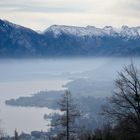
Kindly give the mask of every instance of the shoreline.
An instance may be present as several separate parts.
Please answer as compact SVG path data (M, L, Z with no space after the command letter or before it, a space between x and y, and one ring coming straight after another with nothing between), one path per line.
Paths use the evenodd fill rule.
M7 134L11 136L12 135L14 134L14 130L17 129L17 131L22 132L30 132L33 130L42 130L46 131L48 129L46 126L45 122L47 122L43 119L44 113L45 115L48 111L49 114L54 112L55 114L56 110L48 109L47 107L43 108L31 107L18 107L8 106L4 104L4 100L8 98L13 98L21 96L30 96L32 92L32 94L34 94L42 90L41 89L43 89L42 86L39 88L40 87L35 87L35 85L32 85L31 87L28 85L31 89L28 88L27 90L26 85L30 83L31 84L32 82L38 84L39 82L30 81L25 84L23 84L24 82L17 82L13 84L13 82L12 82L8 82L8 86L5 82L5 87L4 87L6 92L2 92L8 94L8 91L8 90L11 90L9 93L12 93L11 96L7 95L0 101L1 106L2 105L0 109L1 110L1 114L2 126L1 126ZM52 90L50 89L57 90L64 89L63 85L67 84L69 81L70 80L45 80L41 81L45 84L42 85L48 90ZM3 86L2 83L0 83L0 86ZM53 87L48 86L50 85L53 85ZM10 83L11 83L11 89L10 89ZM18 86L18 91L16 87ZM47 81L47 84L44 83ZM21 89L22 87L23 89L23 90ZM18 94L19 92L20 94L20 95ZM8 87L9 87L9 88L5 88ZM2 90L1 87L0 89ZM13 92L16 91L15 93ZM27 91L29 92L24 92ZM48 82L50 81L50 83ZM18 85L16 84L18 83ZM24 93L26 94L23 94Z

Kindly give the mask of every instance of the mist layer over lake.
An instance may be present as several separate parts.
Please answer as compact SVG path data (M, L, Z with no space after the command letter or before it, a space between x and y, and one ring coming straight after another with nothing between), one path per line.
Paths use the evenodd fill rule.
M14 59L5 59L0 60L0 97L1 95L0 102L0 118L2 121L2 126L8 134L13 134L15 128L20 132L29 132L33 130L42 130L46 131L48 127L46 126L47 122L43 118L44 113L51 113L54 111L48 108L20 107L16 107L6 106L4 103L6 99L15 98L22 96L29 96L40 91L51 90L59 90L64 89L63 85L67 84L70 81L74 81L78 79L85 79L83 78L92 79L96 83L100 81L105 83L109 81L113 83L117 76L117 72L121 71L123 66L130 64L132 59L126 58L86 58L88 59L80 58L75 59L22 59L18 60ZM140 58L134 58L133 61L136 66L140 69ZM103 96L107 96L111 94L106 94ZM97 94L93 92L93 96ZM99 92L98 96L102 96ZM97 88L102 88L101 85Z

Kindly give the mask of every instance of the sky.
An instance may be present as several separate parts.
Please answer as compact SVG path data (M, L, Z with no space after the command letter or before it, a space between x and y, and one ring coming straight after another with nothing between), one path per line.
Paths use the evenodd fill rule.
M64 25L81 26L85 26L89 25L99 27L109 26L120 27L123 25L134 26L140 26L140 0L0 0L0 18L3 19L10 21L17 24L23 25L23 26L31 28L35 30L40 30L42 31L52 25Z

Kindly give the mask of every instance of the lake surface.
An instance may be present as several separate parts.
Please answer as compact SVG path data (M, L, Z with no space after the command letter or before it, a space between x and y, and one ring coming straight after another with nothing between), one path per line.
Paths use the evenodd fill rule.
M0 60L0 112L1 126L7 134L13 135L16 128L20 132L29 132L33 130L42 130L46 131L48 128L47 123L43 118L44 113L53 113L54 111L50 109L46 108L41 108L27 107L29 108L21 107L14 107L6 106L4 103L6 99L15 98L22 96L29 96L40 91L51 90L60 90L65 88L61 87L70 81L69 80L78 78L82 78L83 73L93 72L92 73L92 77L95 82L99 80L104 81L108 80L113 82L113 81L117 76L117 72L121 70L124 65L130 64L132 59L128 58L92 58L82 59L78 58L78 59L24 59L17 60L13 59L5 59ZM133 61L136 66L140 69L140 58L134 58ZM91 75L87 75L88 79Z

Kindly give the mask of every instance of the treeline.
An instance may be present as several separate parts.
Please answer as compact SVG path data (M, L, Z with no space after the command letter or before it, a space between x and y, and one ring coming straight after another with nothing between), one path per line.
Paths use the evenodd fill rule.
M59 102L61 111L64 112L58 119L56 119L54 124L53 125L56 129L56 131L60 131L54 137L53 134L51 140L140 140L140 71L138 71L136 67L132 64L129 65L124 67L122 71L118 73L118 77L115 81L115 87L113 95L109 98L108 97L108 101L102 108L101 115L105 117L104 125L99 128L94 129L96 130L91 130L85 131L84 128L79 128L75 125L76 119L77 121L80 116L80 111L76 110L76 106L73 102L70 92L67 91L61 101Z

